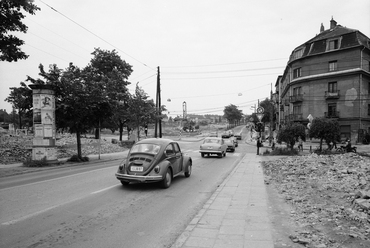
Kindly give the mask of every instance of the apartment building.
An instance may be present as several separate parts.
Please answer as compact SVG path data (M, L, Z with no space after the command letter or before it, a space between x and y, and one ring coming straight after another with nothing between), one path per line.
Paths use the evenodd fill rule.
M351 138L352 142L361 142L364 135L370 132L370 39L358 30L348 28L340 25L333 18L330 22L330 29L326 30L321 23L320 33L313 38L294 49L291 54L283 75L278 76L275 86L276 113L278 126L282 126L290 122L298 122L307 126L311 117L324 117L338 120L341 130L341 139Z

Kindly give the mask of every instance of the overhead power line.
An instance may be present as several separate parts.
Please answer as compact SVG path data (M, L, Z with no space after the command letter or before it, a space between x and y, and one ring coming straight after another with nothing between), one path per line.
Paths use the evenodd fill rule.
M156 69L152 68L139 60L123 51L119 48L109 42L103 38L86 28L72 19L65 15L48 4L41 0L38 0L48 7L54 11L67 19L77 25L83 29L96 37L101 40L113 47L119 51L123 53L129 57L133 59L146 67L150 68L150 69L154 70Z

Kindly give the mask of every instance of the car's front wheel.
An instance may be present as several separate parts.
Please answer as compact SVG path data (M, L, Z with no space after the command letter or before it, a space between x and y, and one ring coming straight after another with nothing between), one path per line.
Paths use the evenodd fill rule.
M172 180L172 175L171 170L169 167L167 170L164 178L161 182L161 186L164 188L169 188L171 184Z
M206 155L203 153L201 153L201 157L204 157Z
M192 166L190 163L188 166L188 171L187 171L184 173L185 177L190 177L192 170Z
M121 181L121 183L124 187L125 186L129 185L129 182L125 181Z

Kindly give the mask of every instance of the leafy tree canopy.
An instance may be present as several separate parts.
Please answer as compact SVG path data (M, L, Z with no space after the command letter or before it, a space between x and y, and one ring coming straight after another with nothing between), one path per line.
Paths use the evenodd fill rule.
M277 135L277 142L280 143L285 142L289 145L292 150L296 142L299 136L300 137L305 141L305 129L304 125L297 123L292 123L294 124L289 124L284 127L280 129Z
M315 138L320 139L320 150L322 150L322 142L324 139L328 145L331 142L339 142L340 138L340 126L338 122L338 121L321 117L317 118L314 118L310 127L309 132L309 137L311 138Z
M16 61L19 59L25 59L29 56L22 51L21 52L20 46L24 44L24 41L15 36L8 32L21 32L26 33L28 27L21 21L25 16L21 11L22 9L26 12L33 15L37 10L41 10L34 3L33 5L33 0L1 0L0 3L0 44L0 61L7 61L9 62Z
M223 117L227 119L229 122L230 123L235 122L233 121L237 121L241 119L242 119L243 116L242 111L237 108L238 107L232 104L231 104L227 106L226 106L224 110L224 115Z
M10 89L11 91L9 95L5 100L6 101L12 104L14 108L18 110L19 126L19 128L22 128L22 119L32 108L32 89L31 89L23 82L20 83L21 87L11 87Z
M260 102L260 106L264 108L264 115L261 121L262 122L270 122L273 117L274 109L274 104L270 99L266 98L266 99Z

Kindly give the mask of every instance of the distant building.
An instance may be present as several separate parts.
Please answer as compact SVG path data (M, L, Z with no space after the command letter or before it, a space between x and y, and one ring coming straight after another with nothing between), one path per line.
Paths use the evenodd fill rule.
M313 38L294 49L291 54L283 74L276 79L274 98L277 104L276 112L278 125L282 126L290 122L298 122L305 125L309 123L308 116L317 117L324 117L338 120L340 126L342 139L349 138L354 142L361 142L365 133L370 133L370 39L359 31L338 25L333 18L330 22L330 29L326 30L321 23L320 33Z

